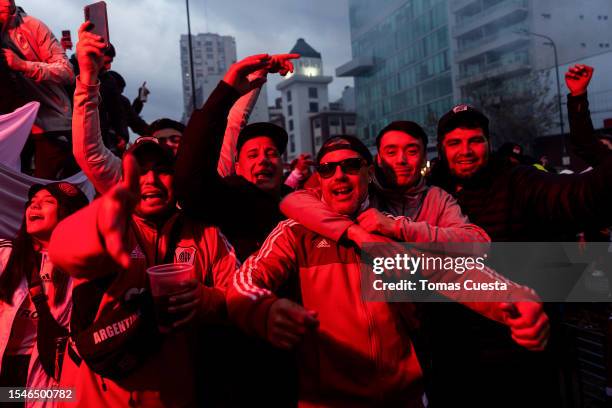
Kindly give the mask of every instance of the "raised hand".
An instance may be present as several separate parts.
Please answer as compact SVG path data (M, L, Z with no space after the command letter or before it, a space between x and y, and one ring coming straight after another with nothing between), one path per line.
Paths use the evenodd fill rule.
M127 247L126 237L129 227L130 218L137 203L140 192L139 174L140 172L138 164L134 156L130 154L126 154L123 159L123 180L104 195L101 199L101 204L98 210L97 219L97 223L100 236L108 253L115 262L125 269L129 268L130 258L130 252L132 248Z
M269 73L278 73L283 76L290 72L294 73L294 68L293 64L291 60L300 58L300 55L295 53L291 54L277 54L272 56L268 70Z
M261 69L269 66L271 59L270 55L266 54L258 54L247 57L242 60L235 63L230 67L223 79L223 81L234 88L240 95L244 95L253 89L260 87L267 81L265 75L250 75Z
M79 38L76 48L76 55L80 70L80 79L84 84L93 85L97 82L98 75L103 66L104 49L108 46L101 37L88 31L92 26L91 21L85 21L80 27L78 32Z
M590 66L581 64L576 64L568 69L565 75L565 81L568 88L572 96L577 96L586 93L589 84L594 72L594 68Z

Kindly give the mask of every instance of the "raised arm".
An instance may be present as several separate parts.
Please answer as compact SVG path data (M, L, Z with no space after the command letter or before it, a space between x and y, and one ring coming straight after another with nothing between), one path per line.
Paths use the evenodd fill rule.
M235 173L235 169L234 165L235 161L238 136L242 128L246 125L259 96L261 88L257 87L241 97L235 102L228 115L228 119L223 140L223 143L218 163L217 171L221 177L226 177Z
M175 179L175 188L178 200L187 212L194 215L202 212L202 208L209 208L211 196L218 200L222 200L225 193L225 187L217 170L221 153L229 112L240 96L261 85L266 80L261 78L252 82L247 79L248 74L266 66L270 58L266 53L247 58L233 65L225 76L212 93L202 108L194 111L184 132L177 159Z
M576 155L582 159L588 164L593 167L597 166L611 154L609 150L599 142L595 134L590 114L589 107L587 90L594 71L592 67L585 65L579 64L570 67L565 75L566 84L570 92L567 105L570 130L570 140L571 146Z
M92 279L115 271L118 266L128 269L130 261L130 252L134 249L128 247L127 237L132 213L135 206L139 192L139 172L136 159L127 154L124 159L125 178L111 190L89 205L61 221L53 231L49 247L49 253L54 265L73 277L79 279Z
M77 46L77 57L80 67L80 75L77 79L74 100L72 127L73 137L73 153L78 164L91 181L98 192L104 193L111 189L121 178L121 160L105 147L102 139L98 107L100 102L98 74L103 64L103 50L105 46L100 37L87 31L87 27L92 23L86 22L79 28L79 42Z

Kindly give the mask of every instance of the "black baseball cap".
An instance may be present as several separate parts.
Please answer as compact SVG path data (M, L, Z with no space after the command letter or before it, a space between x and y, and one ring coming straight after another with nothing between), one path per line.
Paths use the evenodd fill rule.
M399 131L407 134L421 140L426 150L428 139L427 135L421 126L414 122L410 121L393 121L381 130L378 134L376 138L376 144L378 149L380 149L380 143L382 138L387 132L394 131Z
M140 161L143 156L148 153L155 157L157 165L173 167L175 162L175 158L172 150L164 144L161 144L157 138L148 136L144 136L137 139L127 151L126 154L132 154L141 165Z
M472 106L465 104L461 104L454 107L441 117L438 123L437 133L438 143L441 143L447 133L459 127L474 128L481 128L483 131L486 138L489 139L489 119L481 112Z
M287 132L281 127L268 122L257 122L246 126L242 129L238 137L237 144L237 153L239 154L242 147L247 141L254 138L263 136L271 138L281 155L286 151L288 140Z
M71 183L63 181L46 184L35 184L31 186L28 192L28 204L37 192L44 190L48 191L58 202L58 205L66 210L67 215L75 212L89 203L87 196L75 185Z
M372 164L373 160L372 154L362 141L356 137L352 136L337 136L326 140L323 144L316 156L316 163L321 165L321 160L327 153L338 150L351 150L358 153L365 159L368 164Z

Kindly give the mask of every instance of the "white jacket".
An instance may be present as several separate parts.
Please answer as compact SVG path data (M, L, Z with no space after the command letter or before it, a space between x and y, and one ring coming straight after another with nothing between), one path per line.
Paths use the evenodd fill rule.
M29 294L27 281L24 275L13 296L12 306L0 300L0 362L4 356L11 332L12 326L17 313L23 302ZM39 360L37 346L35 345L33 349L29 364L26 387L31 388L46 388L59 386L59 384L45 373ZM67 290L67 295L62 304L56 306L52 301L50 304L50 309L52 314L58 322L65 327L69 327L70 316L72 307L71 296L73 283L71 278ZM0 240L0 274L4 273L12 248L12 243L8 240ZM27 408L55 407L57 403L51 402L33 401L26 404ZM44 256L41 265L41 269L52 267L48 256Z

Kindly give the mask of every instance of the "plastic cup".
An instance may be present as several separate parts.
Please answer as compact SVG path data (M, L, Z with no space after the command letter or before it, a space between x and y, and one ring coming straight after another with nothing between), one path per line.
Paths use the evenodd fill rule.
M168 313L169 298L173 295L182 291L181 283L194 278L194 266L186 263L175 263L173 264L164 264L151 267L146 270L148 275L151 289L155 305L158 328L163 334L171 331L172 323L186 316L180 313Z

